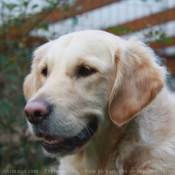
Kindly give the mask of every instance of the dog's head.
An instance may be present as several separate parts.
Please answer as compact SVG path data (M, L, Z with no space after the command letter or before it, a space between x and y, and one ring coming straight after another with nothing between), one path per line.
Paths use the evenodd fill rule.
M24 111L30 127L34 134L44 139L43 146L48 153L63 155L73 153L85 147L95 132L100 132L104 126L113 121L116 125L120 126L128 122L145 108L156 96L160 91L164 85L165 71L163 67L158 66L155 56L151 50L135 39L130 39L129 41L125 41L118 37L108 33L100 31L81 31L83 32L72 33L50 42L40 47L35 51L34 56L31 73L26 78L24 84L24 92L25 96L28 101Z

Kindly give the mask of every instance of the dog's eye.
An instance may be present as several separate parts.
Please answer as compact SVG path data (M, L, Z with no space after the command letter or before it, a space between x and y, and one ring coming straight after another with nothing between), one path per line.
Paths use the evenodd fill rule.
M97 72L95 69L91 68L88 66L83 66L81 67L80 67L78 75L81 76L85 77L88 76L89 76Z
M47 74L47 68L43 68L41 72L43 76L45 76L46 78Z

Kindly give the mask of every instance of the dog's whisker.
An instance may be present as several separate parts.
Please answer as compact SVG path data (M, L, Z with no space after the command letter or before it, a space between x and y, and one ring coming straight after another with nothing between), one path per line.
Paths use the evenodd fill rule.
M84 125L84 126L87 131L90 137L90 133L88 129L88 125L87 125L81 121L77 121L80 123L83 125ZM90 128L90 127L89 126L89 128Z
M89 135L90 135L89 131L90 129L93 133L93 134L97 140L100 146L102 147L102 143L101 145L100 141L97 136L95 132L86 124L81 121L78 122L82 124L83 124L88 131Z
M87 126L93 133L98 142L101 147L102 147L102 144L100 142L99 138L98 138L96 133L94 132L93 131L89 126Z

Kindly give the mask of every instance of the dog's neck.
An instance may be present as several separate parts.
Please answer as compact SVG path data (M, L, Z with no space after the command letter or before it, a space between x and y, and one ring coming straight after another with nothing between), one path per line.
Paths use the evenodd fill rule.
M161 136L157 137L159 133L155 131L155 127L154 126L158 127L160 122L164 122L165 116L166 111L162 111L159 109L165 109L172 112L169 117L174 116L175 110L173 111L171 106L167 106L167 101L173 102L172 105L175 105L175 101L170 98L173 98L165 87L162 91L150 105L146 107L143 111L132 120L123 126L119 128L110 121L106 127L107 128L103 128L103 132L99 132L101 135L97 133L92 139L88 146L83 150L74 155L63 158L61 164L61 169L64 169L64 163L68 169L77 170L80 172L85 172L87 173L79 173L82 174L98 174L99 171L104 171L99 174L102 174L107 171L112 170L116 170L131 169L138 163L136 159L137 155L139 157L143 156L142 159L144 161L144 155L139 155L143 153L138 153L137 153L140 146L150 143L150 139L155 140L154 137L161 139ZM166 132L167 128L161 128L161 130ZM87 170L92 171L94 170L94 172L86 172ZM149 126L149 130L145 127ZM151 128L150 125L154 125ZM132 160L130 162L127 160ZM147 138L144 136L147 135ZM159 119L158 121L157 116Z
M60 169L64 169L64 165L69 169L73 170L77 170L80 172L86 172L81 174L103 174L107 172L105 171L112 169L116 169L116 164L115 162L120 150L120 145L123 141L126 136L125 130L124 126L120 128L113 124L111 120L109 120L107 125L103 129L103 131L100 131L95 134L85 149L79 152L74 155L68 156L62 159ZM87 173L86 170L89 171L95 171ZM101 171L101 173L98 172Z

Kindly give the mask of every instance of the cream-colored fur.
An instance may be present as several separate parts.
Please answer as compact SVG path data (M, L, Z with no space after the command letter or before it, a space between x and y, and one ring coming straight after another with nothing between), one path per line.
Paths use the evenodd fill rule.
M79 175L86 174L138 174L175 174L175 97L168 89L165 84L166 72L165 68L157 65L157 59L152 50L134 38L125 41L118 37L108 33L100 31L83 31L66 35L48 43L37 49L35 53L31 72L27 77L24 84L24 92L27 100L43 99L51 102L54 106L54 112L57 123L57 130L53 132L61 132L70 137L78 133L83 128L87 118L90 114L96 116L98 120L98 130L90 139L83 148L74 154L61 157L59 169L61 175L74 173ZM94 68L97 72L87 77L78 77L76 69L82 65ZM42 77L41 72L44 67L47 67L48 71L47 77Z

